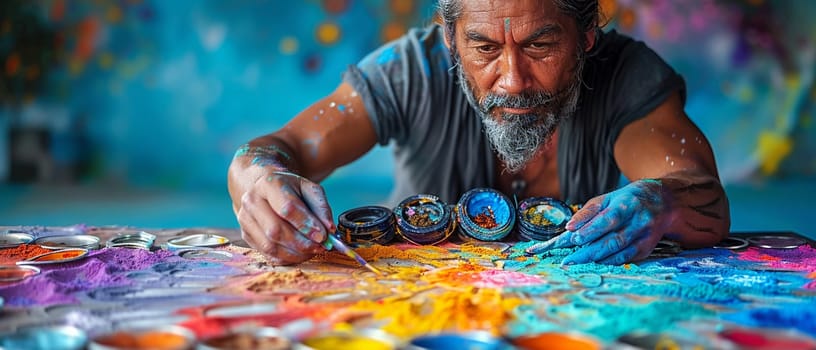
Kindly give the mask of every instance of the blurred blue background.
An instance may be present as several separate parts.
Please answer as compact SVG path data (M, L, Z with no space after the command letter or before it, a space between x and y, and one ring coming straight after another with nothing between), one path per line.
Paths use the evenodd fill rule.
M237 227L226 190L226 170L236 148L250 139L281 127L288 119L339 84L342 71L381 44L404 33L408 27L432 22L435 2L431 0L308 0L304 1L224 0L177 1L143 0L3 0L0 9L0 225L127 225L151 227L213 226ZM687 112L710 139L732 204L733 230L793 230L813 236L816 232L808 219L816 189L816 130L812 124L816 103L814 76L816 45L816 1L709 0L608 0L600 2L608 25L648 43L685 77L689 87ZM379 147L358 162L338 170L324 183L336 215L348 208L384 201L392 185L390 149Z

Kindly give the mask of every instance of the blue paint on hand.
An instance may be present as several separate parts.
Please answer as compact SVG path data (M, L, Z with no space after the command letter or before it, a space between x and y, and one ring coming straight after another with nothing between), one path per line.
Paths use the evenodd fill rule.
M621 264L648 256L662 237L663 233L659 226L659 216L665 207L661 183L655 180L639 180L615 191L592 199L567 222L567 231L560 235L546 242L529 247L526 253L533 255L552 249L560 248L579 247L576 251L565 258L561 264L568 265L595 262L610 264Z

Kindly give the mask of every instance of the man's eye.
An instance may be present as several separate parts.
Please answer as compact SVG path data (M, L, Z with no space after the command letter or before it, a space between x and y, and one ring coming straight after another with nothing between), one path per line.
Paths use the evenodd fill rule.
M546 49L553 45L551 43L539 42L533 42L535 43L530 43L529 46L530 48L539 50L542 49Z
M480 45L482 46L478 46L477 49L480 53L492 53L496 51L497 49L498 48L494 45Z

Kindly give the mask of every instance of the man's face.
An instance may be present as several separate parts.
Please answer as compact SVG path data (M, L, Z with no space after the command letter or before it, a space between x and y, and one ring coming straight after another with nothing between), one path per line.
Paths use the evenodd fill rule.
M516 172L524 168L526 163L551 136L561 119L568 117L574 112L580 89L580 73L583 61L578 31L574 20L560 12L551 0L491 0L465 0L462 17L456 23L454 53L460 61L457 70L462 88L482 118L488 137L509 171Z

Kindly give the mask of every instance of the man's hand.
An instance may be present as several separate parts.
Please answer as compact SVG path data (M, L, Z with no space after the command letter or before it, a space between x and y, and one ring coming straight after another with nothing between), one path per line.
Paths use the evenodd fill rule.
M612 192L591 199L573 217L567 224L564 233L538 246L530 247L538 252L555 248L566 248L580 246L578 250L564 259L563 265L593 262L608 264L621 264L647 257L664 235L662 216L666 207L666 201L661 182L657 180L639 180Z
M293 173L282 171L271 171L257 180L241 195L241 205L236 214L242 230L242 238L251 246L266 256L272 264L281 265L295 264L309 259L315 254L324 250L320 243L325 241L327 233L335 230L331 212L323 189L320 185Z

